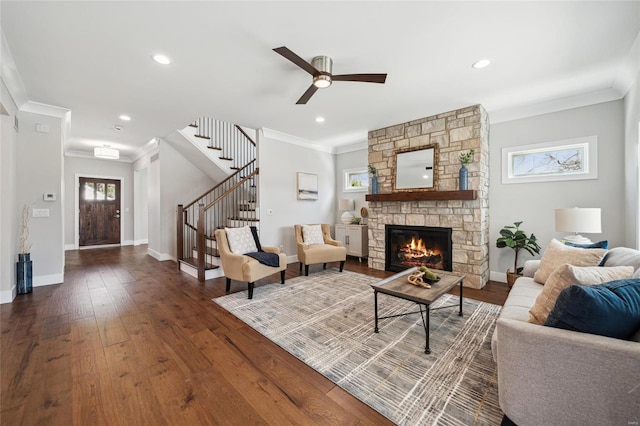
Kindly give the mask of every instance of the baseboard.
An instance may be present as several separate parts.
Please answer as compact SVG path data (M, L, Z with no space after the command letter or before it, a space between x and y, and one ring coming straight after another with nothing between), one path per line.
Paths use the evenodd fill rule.
M134 241L132 240L123 240L125 241L121 242L121 246L129 246L134 245Z
M66 244L64 247L65 251L76 250L77 248L78 247L74 244Z
M293 255L291 256L287 256L286 259L287 264L295 263L298 262L298 258L297 255Z
M500 282L507 283L506 273L502 272L490 271L490 280Z
M178 261L174 257L169 254L164 253L160 253L152 249L148 248L147 253L152 257L159 261L165 261L169 260Z
M141 239L139 240L134 240L133 243L134 246L146 244L148 244L148 239Z
M37 287L55 284L59 284L63 283L64 279L64 272L59 274L55 274L36 276L33 277L33 287Z
M0 304L10 303L13 301L17 294L16 288L14 285L11 290L1 291L0 294Z

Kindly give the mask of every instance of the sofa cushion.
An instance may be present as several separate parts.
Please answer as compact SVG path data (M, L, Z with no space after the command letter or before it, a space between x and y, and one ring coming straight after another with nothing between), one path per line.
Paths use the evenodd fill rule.
M574 243L569 241L565 241L564 244L571 247L582 248L586 249L593 248L597 248L608 249L608 240L604 240L598 242L586 244L582 244Z
M243 227L235 228L225 228L225 230L231 252L235 254L243 254L251 252L257 252L258 249L255 243L254 236L248 225Z
M534 273L534 280L539 283L544 284L555 269L561 265L566 264L570 264L576 266L597 266L607 251L603 249L584 249L567 246L553 238L544 253L541 260L539 269Z
M596 266L588 267L579 267L568 264L563 264L556 269L548 278L540 294L538 295L534 304L531 308L529 322L541 325L545 323L550 312L554 306L559 295L562 290L574 284L591 285L600 284L609 281L630 278L633 273L633 268L629 266L607 267L600 267Z
M302 228L303 240L306 245L324 244L324 240L321 225L303 225Z
M628 266L632 266L636 272L640 270L640 251L626 247L616 247L609 250L605 256L603 260L604 266L620 266L624 265Z
M557 302L545 323L547 326L623 339L631 339L640 327L640 279L626 279L613 281L598 285L590 286L573 285L563 290L558 298Z

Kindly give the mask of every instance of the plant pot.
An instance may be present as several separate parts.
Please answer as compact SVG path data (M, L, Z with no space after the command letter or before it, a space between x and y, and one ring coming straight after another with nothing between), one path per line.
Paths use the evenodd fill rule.
M23 254L18 254L19 261L16 263L17 283L17 294L23 294L32 293L32 262L30 259L30 253L25 253Z
M508 271L506 272L507 278L507 283L510 289L511 289L517 279L522 276L516 273L510 272L512 271Z

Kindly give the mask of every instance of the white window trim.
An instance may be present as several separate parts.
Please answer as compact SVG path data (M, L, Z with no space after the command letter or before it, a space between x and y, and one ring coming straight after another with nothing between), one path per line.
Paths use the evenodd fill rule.
M350 181L349 176L357 174L368 174L368 171L366 167L362 167L360 168L344 169L343 172L343 189L342 187L343 192L368 192L369 188L369 180L367 179L365 185L358 187L350 187Z

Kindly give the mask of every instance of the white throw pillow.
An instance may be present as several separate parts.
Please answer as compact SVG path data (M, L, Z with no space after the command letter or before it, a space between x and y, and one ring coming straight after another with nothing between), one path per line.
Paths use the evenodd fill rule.
M240 228L225 228L230 250L235 254L244 254L258 251L253 235L249 226L245 226Z
M306 245L320 244L324 244L324 240L321 225L302 225L303 240Z
M553 238L541 258L539 269L535 272L533 280L541 284L545 284L550 275L560 266L564 264L568 264L581 267L597 266L608 250L600 249L586 249L567 246Z

